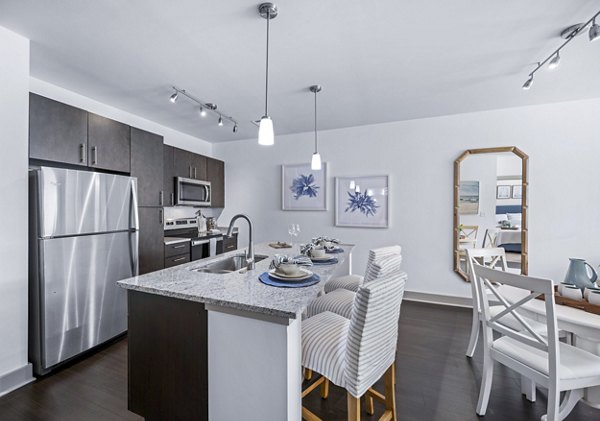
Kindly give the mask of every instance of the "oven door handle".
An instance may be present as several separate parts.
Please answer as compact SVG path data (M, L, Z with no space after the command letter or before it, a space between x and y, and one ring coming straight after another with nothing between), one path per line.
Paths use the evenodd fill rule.
M194 240L196 241L192 241L191 244L192 246L196 246L205 244L209 244L210 240Z

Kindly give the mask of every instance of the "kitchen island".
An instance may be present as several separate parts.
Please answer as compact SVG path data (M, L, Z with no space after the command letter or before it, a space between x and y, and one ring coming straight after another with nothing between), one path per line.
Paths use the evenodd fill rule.
M264 285L257 278L267 270L274 254L297 254L298 249L273 249L265 243L254 246L256 255L264 257L251 272L244 269L228 273L208 273L194 271L199 267L237 255L237 251L120 281L119 285L128 290L129 368L129 409L150 421L163 419L226 420L301 420L301 315L307 306L322 290L324 283L333 276L351 273L351 245L343 245L344 253L335 254L338 264L314 266L310 269L322 278L318 284L302 288L278 288Z

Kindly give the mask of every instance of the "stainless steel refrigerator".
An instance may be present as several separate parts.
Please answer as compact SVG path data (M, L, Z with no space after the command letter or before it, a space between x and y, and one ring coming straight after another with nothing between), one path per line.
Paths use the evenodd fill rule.
M34 366L34 372L39 375L47 374L54 366L127 331L127 307L125 290L115 285L118 280L138 275L138 236L137 187L136 179L131 177L59 168L42 167L30 170L30 302L29 357Z

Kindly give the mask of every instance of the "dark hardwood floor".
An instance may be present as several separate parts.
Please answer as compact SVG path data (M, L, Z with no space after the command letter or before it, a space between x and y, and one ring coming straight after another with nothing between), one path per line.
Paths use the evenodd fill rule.
M471 313L466 309L405 302L402 308L397 359L397 405L399 421L454 421L480 420L485 421L521 421L539 420L546 407L546 394L538 389L538 401L532 404L520 395L520 379L512 372L496 365L493 388L487 415L483 418L476 417L475 411L482 365L482 355L479 347L473 360L466 358L464 354L468 338ZM123 339L80 361L76 362L54 374L26 386L0 399L0 421L44 421L141 420L138 416L127 411L127 340ZM325 420L336 421L346 420L346 399L344 390L331 386L329 400L322 400L317 391L304 400L305 405ZM580 403L566 420L570 421L600 419L600 412ZM363 414L363 420L377 420L383 407L376 405L376 414L372 417Z

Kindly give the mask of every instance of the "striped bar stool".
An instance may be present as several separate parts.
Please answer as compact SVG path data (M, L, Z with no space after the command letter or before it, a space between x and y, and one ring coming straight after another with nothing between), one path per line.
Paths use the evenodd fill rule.
M330 311L350 319L355 293L347 288L341 287L318 297L309 304L306 311L306 316L311 317L325 311ZM376 274L384 275L390 272L399 271L402 261L400 246L396 245L372 250L370 251L364 283L372 282L376 277ZM403 272L402 276L405 280L407 275ZM392 256L396 258L387 260L385 259ZM327 287L332 282L330 281L324 286ZM359 284L354 284L358 291ZM361 276L361 285L363 284ZM381 263L385 260L385 264ZM345 286L349 286L348 282Z
M363 284L365 277L358 275L347 275L335 278L334 278L327 282L324 287L325 294L340 289L345 289L353 292L357 291L359 286ZM369 251L369 255L366 272L368 274L370 265L377 260L393 254L401 255L401 248L398 244L393 246L383 247L375 249Z
M360 397L367 397L367 413L374 414L373 398L384 403L386 410L380 419L396 421L394 369L400 309L404 291L405 281L400 271L383 274L375 269L373 273L375 277L374 281L359 287L353 305L351 319L327 311L305 320L302 326L302 363L304 367L322 375L322 376L301 393L303 398L320 385L322 398L328 398L329 381L347 390L348 419L353 421L360 420ZM386 392L382 395L371 387L383 376ZM303 407L302 415L305 420L312 421L321 420L315 414ZM397 256L391 256L387 258L397 260ZM380 265L386 266L385 258Z

